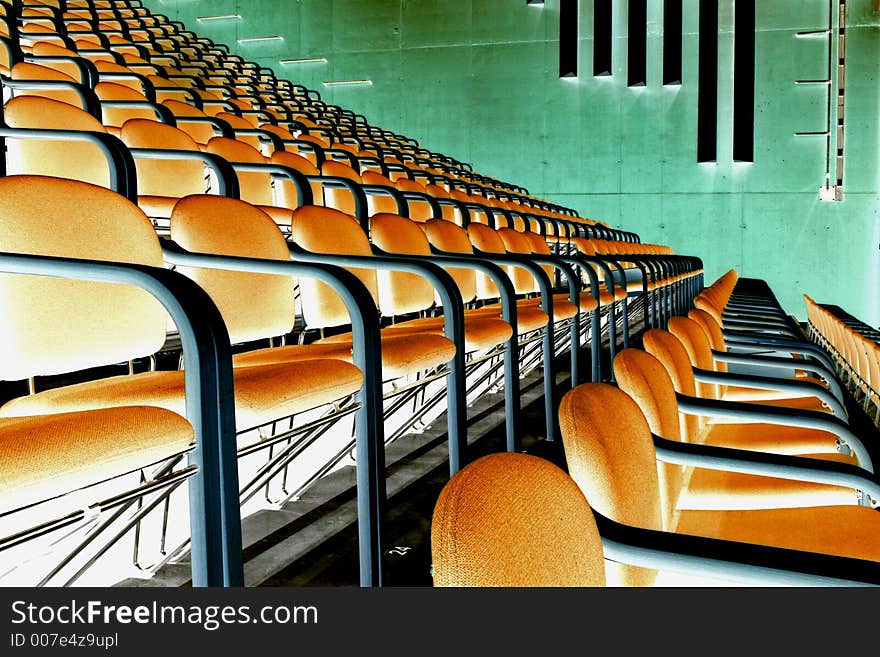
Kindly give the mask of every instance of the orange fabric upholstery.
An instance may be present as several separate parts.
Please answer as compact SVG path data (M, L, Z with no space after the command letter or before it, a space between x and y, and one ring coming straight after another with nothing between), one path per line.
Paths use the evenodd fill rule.
M577 486L563 471L546 461L528 455L499 453L484 457L467 466L446 484L436 503L432 521L431 541L434 586L501 587L602 586L605 582L600 538L589 506Z

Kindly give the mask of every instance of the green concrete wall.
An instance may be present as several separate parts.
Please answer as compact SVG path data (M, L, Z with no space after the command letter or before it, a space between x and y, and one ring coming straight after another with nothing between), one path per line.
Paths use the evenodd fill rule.
M818 137L794 137L793 132L825 130L825 88L795 85L793 80L825 77L826 38L795 38L795 31L826 27L829 0L758 0L757 9L756 151L754 164L731 162L732 0L721 0L719 55L719 143L717 164L696 164L697 48L698 0L684 0L683 85L662 87L662 1L649 1L648 85L639 89L626 88L626 1L614 0L614 76L602 79L592 78L592 1L580 0L580 79L560 80L557 76L558 0L528 8L523 0L148 0L145 4L295 81L318 90L326 100L366 115L374 123L419 139L424 146L472 163L477 170L524 186L537 195L575 208L583 215L639 232L644 241L670 244L679 252L702 256L710 280L733 266L744 275L767 279L789 311L803 317L803 291L822 302L837 303L874 325L880 323L878 246L880 242L880 128L880 16L872 12L870 0L850 0L847 33L847 102L845 200L837 204L818 201L825 170L825 141ZM324 88L323 80L370 78L373 86ZM327 64L279 65L280 58L326 56ZM281 34L285 41L237 45L238 38ZM197 16L240 13L241 21L196 21Z

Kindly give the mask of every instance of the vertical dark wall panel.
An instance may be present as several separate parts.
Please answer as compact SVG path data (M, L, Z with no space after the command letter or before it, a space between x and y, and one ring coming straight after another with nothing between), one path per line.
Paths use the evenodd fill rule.
M754 157L755 81L755 15L756 5L755 0L737 0L735 5L734 30L734 87L733 110L733 159L737 161L752 162Z
M629 0L628 17L628 86L644 86L646 82L646 68L647 12L647 0Z
M578 0L560 0L559 77L577 77L578 73Z
M664 0L663 48L663 85L681 84L682 72L682 0Z
M718 0L700 0L699 39L699 73L698 106L697 154L698 162L711 162L716 160L717 152L717 118L718 62Z
M612 0L594 0L594 52L593 75L598 76L612 75Z

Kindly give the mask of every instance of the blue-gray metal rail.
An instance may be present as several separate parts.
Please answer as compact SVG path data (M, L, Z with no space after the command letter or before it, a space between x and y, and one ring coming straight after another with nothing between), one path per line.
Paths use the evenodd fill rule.
M186 415L194 430L195 448L189 455L189 462L197 466L197 471L189 480L192 582L194 586L243 586L243 574L240 511L239 505L231 350L228 333L219 311L208 295L195 283L179 273L151 266L35 255L0 253L0 272L35 275L134 285L147 291L163 304L177 326L188 365L185 369Z
M378 315L373 298L360 280L353 274L342 268L318 263L306 264L295 262L188 252L172 241L163 241L163 253L166 261L175 265L288 276L309 276L330 285L340 296L349 312L352 322L353 364L361 370L365 381L357 397L360 403L355 422L355 442L360 578L361 587L380 586L382 582L383 537L381 529L386 499L385 487L384 428L381 411L382 405L381 345Z

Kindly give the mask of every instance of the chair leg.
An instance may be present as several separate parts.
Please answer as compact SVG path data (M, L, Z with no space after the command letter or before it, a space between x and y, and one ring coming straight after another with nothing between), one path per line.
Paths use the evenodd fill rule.
M551 441L555 440L556 428L556 406L554 402L554 392L555 380L553 360L553 336L552 317L549 324L545 327L542 342L544 381L544 395L546 440Z
M450 476L455 475L466 461L468 443L467 437L466 369L464 350L457 347L456 353L449 365L450 370L447 379L447 424Z
M521 413L520 382L519 371L518 338L515 331L507 343L507 347L503 355L505 410L506 442L507 451L512 452L521 451L521 437L519 429L519 420Z
M591 337L590 341L592 380L594 382L600 382L602 379L601 356L601 315L598 307L591 312Z

